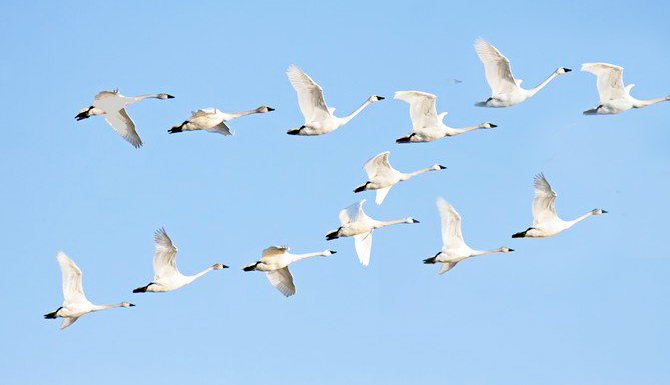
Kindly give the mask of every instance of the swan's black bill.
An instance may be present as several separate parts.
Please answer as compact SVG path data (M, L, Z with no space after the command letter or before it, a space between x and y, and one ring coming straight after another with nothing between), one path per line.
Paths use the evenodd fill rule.
M442 165L438 165L439 167L439 169L447 169L447 167Z
M168 94L167 97L169 99L176 98L173 96Z
M492 127L490 128L495 128L499 126L496 125L491 123L488 124Z
M228 268L230 267L226 265L222 265L222 267L223 269Z
M414 219L412 219L413 222L411 223L420 223L418 220Z
M328 251L332 254L336 254L338 252L336 251L330 250Z
M573 70L568 68L563 68L565 72L570 72Z
M385 98L386 97L380 96L376 96L378 100L384 100Z
M276 109L268 107L267 106L268 111L273 111Z
M516 251L514 249L508 248L508 251L511 252Z
M128 305L131 307L137 306L135 305L131 303Z
M608 213L608 211L604 210L602 210L602 213Z

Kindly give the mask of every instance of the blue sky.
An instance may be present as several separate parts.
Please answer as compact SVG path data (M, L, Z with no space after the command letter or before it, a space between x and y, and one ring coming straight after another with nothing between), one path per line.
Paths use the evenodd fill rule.
M643 100L670 94L668 3L657 1L638 6L629 2L590 3L480 2L279 3L258 1L244 4L165 2L31 2L3 2L0 29L0 85L4 126L0 149L2 233L3 352L0 368L4 383L156 383L227 383L394 384L421 383L478 384L666 384L670 382L667 231L669 171L670 103L610 116L582 116L580 112L598 104L594 75L577 71L583 62L603 61L623 66L625 83L637 83L631 94ZM324 88L327 103L346 115L372 94L387 96L338 130L322 137L293 137L285 133L304 122L285 71L289 64L297 64ZM511 60L514 75L533 87L562 65L577 70L556 79L525 103L500 110L473 107L491 93L472 45L478 35L490 40ZM391 99L397 90L419 90L437 94L438 111L449 111L444 123L455 128L490 121L500 126L426 144L397 145L393 140L410 132L408 104ZM54 256L63 249L83 269L85 293L93 303L133 302L138 306L87 315L65 331L41 316L61 305L61 276ZM515 253L487 255L465 261L443 276L420 262L441 249L439 218L433 201L443 195L462 214L464 239L474 248L513 247ZM99 91L118 87L124 95L167 92L176 99L144 101L128 108L146 145L138 151L123 140L100 117L77 122L73 118ZM170 294L131 294L152 278L153 232L163 225L179 248L178 265L186 275L218 262L232 268L214 272ZM599 206L611 213L583 221L570 230L547 239L510 239L531 224L532 177L543 171L558 194L556 211L567 220ZM325 242L324 234L338 226L338 210L365 197L367 214L380 220L414 217L422 223L376 231L369 268L358 264L352 238ZM287 300L259 273L242 273L241 267L258 259L265 246L288 243L296 253L334 249L338 255L302 261L291 267L298 293ZM394 187L381 207L373 204L373 192L354 194L351 190L365 181L363 162L386 149L395 167L403 172L441 163L449 169L424 175ZM232 121L233 137L197 132L168 135L166 131L198 108L215 107L230 113L269 105L277 111Z

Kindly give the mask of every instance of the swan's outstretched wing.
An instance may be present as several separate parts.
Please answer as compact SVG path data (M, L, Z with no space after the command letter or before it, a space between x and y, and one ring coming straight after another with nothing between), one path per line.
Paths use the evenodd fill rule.
M556 193L554 192L543 174L535 175L534 182L534 188L535 194L532 206L532 210L534 221L534 225L541 223L551 222L557 218L557 215L555 211L555 203Z
M438 197L436 203L441 219L441 225L443 244L443 249L458 249L466 245L463 239L461 228L461 217L451 204L446 201L442 197Z
M117 88L116 90L110 91L102 91L95 96L95 100L99 100L103 99L107 97L114 96L118 96L119 94L119 92Z
M413 130L416 130L427 127L434 127L440 124L436 108L436 95L418 91L399 91L394 94L394 99L402 100L408 102L410 105L410 117L412 121Z
M306 124L316 121L320 121L327 118L330 114L324 99L322 88L316 83L304 72L294 65L290 65L287 71L287 75L293 87L297 91L300 109L305 118Z
M342 226L351 222L355 222L367 216L363 211L362 205L367 201L364 199L359 202L353 204L341 210L339 214L339 218Z
M590 72L597 76L597 87L601 104L610 100L627 97L627 93L624 86L622 74L623 72L623 67L605 63L583 63L580 71Z
M212 115L216 115L218 111L216 108L209 107L211 108L205 108L192 111L192 118L195 118L208 117Z
M64 298L64 306L71 304L83 303L88 302L83 291L82 282L82 272L74 262L74 261L67 256L64 252L60 251L57 254L57 258L62 274L62 286Z
M64 319L60 326L60 330L61 330L73 324L79 317L66 317L68 318L64 318Z
M134 122L133 121L126 112L124 108L114 113L104 113L103 115L105 119L114 129L118 133L126 140L132 144L136 148L141 147L143 143L136 131Z
M444 262L439 272L440 276L441 275L450 270L459 262Z
M164 229L162 228L155 232L155 253L153 258L154 280L158 280L162 278L178 274L179 272L176 266L176 257L177 249L174 245Z
M287 297L295 294L295 287L293 282L293 278L287 266L280 269L265 272L267 277L271 284L281 292Z
M208 132L221 134L226 135L233 135L234 133L225 123L223 120L222 122L215 126L210 129L207 130Z
M371 231L361 234L355 235L355 247L360 263L364 265L364 266L368 266L370 258L371 247L372 241L372 229Z
M389 186L384 188L378 189L376 191L376 197L375 201L378 205L382 204L386 196L390 190L392 186Z
M388 161L389 151L387 151L379 154L372 158L364 165L364 170L366 171L369 180L373 180L377 175L387 175L393 171L395 171Z
M288 246L271 246L262 251L262 258L270 258L275 256L282 255L287 251L289 250Z
M477 53L485 68L485 72L488 83L492 91L492 96L508 93L515 90L518 86L512 74L509 60L496 49L492 44L480 37L475 41L474 46Z

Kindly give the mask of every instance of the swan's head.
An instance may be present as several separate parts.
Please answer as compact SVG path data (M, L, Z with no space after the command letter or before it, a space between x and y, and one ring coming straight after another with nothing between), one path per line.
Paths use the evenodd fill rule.
M223 264L216 264L211 267L215 270L217 270L224 269L230 267Z
M122 302L121 305L123 307L131 307L135 306L134 304L127 302Z
M508 247L501 247L500 251L503 252L507 253L508 252L512 252L515 250Z
M323 252L323 256L330 256L337 253L336 251L330 250L326 250Z
M494 128L498 126L490 122L486 122L481 124L480 123L480 128L487 129Z
M420 223L419 221L410 217L404 219L404 222L409 224L416 223Z
M601 209L597 208L599 209L595 209L591 211L593 215L597 215L601 214L608 213L608 211Z
M275 109L270 107L264 106L262 106L258 108L255 110L259 113L264 113L272 111L276 110Z
M385 97L374 95L367 99L372 103L385 99Z
M556 70L556 74L561 75L571 71L573 70L568 68L562 67L561 67Z
M166 99L170 99L174 98L174 96L164 93L162 93L158 95L158 98L161 99L165 100Z
M448 167L444 166L438 164L436 164L432 166L431 169L436 170L440 170L445 169Z

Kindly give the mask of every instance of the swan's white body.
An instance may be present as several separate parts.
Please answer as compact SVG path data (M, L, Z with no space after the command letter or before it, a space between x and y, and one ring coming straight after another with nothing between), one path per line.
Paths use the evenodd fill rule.
M492 91L491 97L485 101L474 104L483 107L505 107L514 105L520 103L536 94L541 89L545 86L555 77L571 71L571 69L560 67L539 85L537 87L527 90L520 87L522 80L514 78L512 74L509 60L503 55L491 44L482 38L478 38L475 42L474 46L477 53L485 68L486 79Z
M461 217L451 204L439 196L436 202L441 219L441 226L443 245L442 250L433 257L424 260L424 263L431 264L441 262L443 264L438 274L443 274L451 269L459 262L467 258L490 253L505 252L515 251L507 247L501 247L496 249L480 250L475 250L469 247L464 241L461 228Z
M532 205L533 221L533 225L526 230L513 235L512 238L525 237L544 237L553 235L571 227L578 222L592 215L597 215L608 212L601 209L594 209L575 219L570 221L565 221L558 217L555 210L555 203L556 193L555 193L542 173L534 177L534 189L535 195Z
M229 129L225 122L244 116L254 114L274 111L274 109L266 106L262 106L256 109L237 113L226 113L214 108L208 108L192 111L192 117L180 124L172 127L168 132L172 134L185 131L189 131L204 130L213 133L217 133L225 135L232 135L234 132Z
M326 105L323 93L323 89L316 83L304 72L294 65L290 65L287 71L287 75L293 87L297 93L300 109L305 119L304 125L297 129L290 129L287 134L298 135L312 136L325 134L335 130L348 122L370 104L385 99L380 96L372 96L356 110L346 117L339 118L334 115L335 108Z
M150 94L133 97L127 97L120 94L117 89L113 91L103 91L96 95L95 100L91 106L85 109L80 110L79 114L75 117L79 121L95 115L102 115L105 119L114 129L119 134L136 148L141 147L143 143L137 133L135 124L128 114L126 113L125 108L141 100L149 98L166 99L175 98L168 94Z
M356 188L353 192L359 192L367 190L376 190L376 204L381 204L392 186L399 182L404 181L422 173L430 171L445 169L446 167L436 164L428 168L423 169L408 173L402 173L395 169L389 164L388 160L389 150L377 155L371 159L363 166L368 176L368 181L364 184Z
M189 276L183 275L178 269L176 265L176 254L178 250L174 245L164 229L159 229L155 234L155 253L153 259L154 278L152 282L143 287L133 290L134 293L143 292L166 292L174 290L192 282L201 276L213 270L223 269L229 267L222 264L216 264L203 270L196 274Z
M329 232L326 236L327 240L337 239L335 238L353 236L355 240L355 247L360 263L366 266L369 264L372 240L372 233L375 229L387 226L404 223L418 223L420 222L410 217L402 219L387 222L374 220L365 214L362 207L366 200L363 200L340 211L339 216L341 226L336 230Z
M606 63L583 63L580 71L589 72L597 76L597 87L600 100L598 106L583 112L585 115L608 114L615 114L635 108L640 108L661 102L670 100L670 96L649 100L638 100L630 95L630 91L635 84L624 86L623 77L623 67L618 66Z
M82 280L82 273L74 261L61 251L57 253L57 258L62 274L62 285L64 301L61 307L55 311L44 316L48 319L60 317L64 318L60 328L61 330L67 327L73 323L80 317L88 313L111 308L136 306L128 302L122 302L117 304L105 305L96 305L88 301L83 291Z
M425 142L431 142L449 136L453 136L478 129L485 129L498 127L490 122L486 122L476 126L461 128L450 128L443 123L443 119L447 112L437 113L436 106L436 96L432 94L419 91L399 91L395 93L394 99L402 100L410 103L410 117L412 121L412 131L409 135L396 139L396 143Z
M267 277L271 284L287 297L295 294L295 287L292 276L287 265L302 259L318 256L330 256L336 253L335 251L327 250L319 252L300 254L292 254L288 252L289 248L286 246L271 246L263 251L261 259L254 263L244 267L243 271L252 271L256 270L265 272Z

